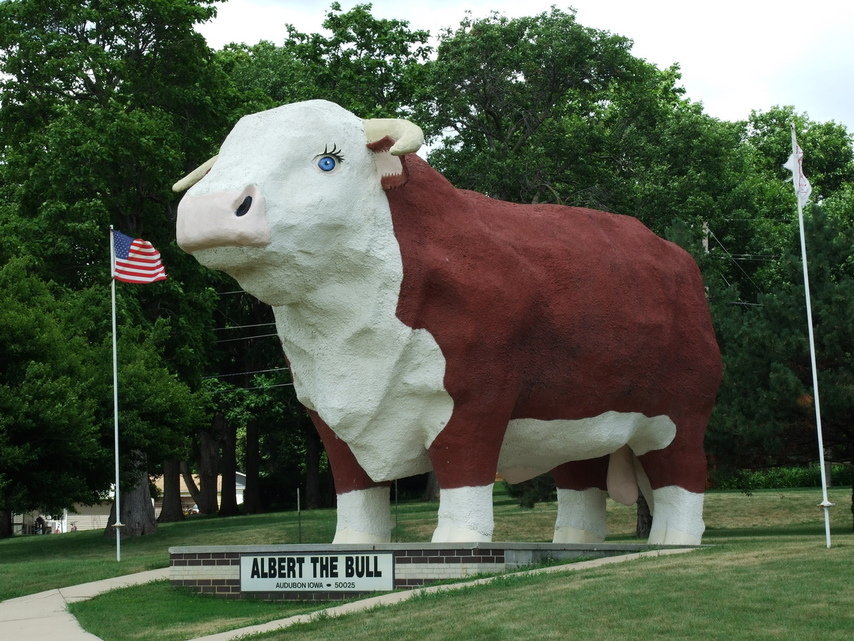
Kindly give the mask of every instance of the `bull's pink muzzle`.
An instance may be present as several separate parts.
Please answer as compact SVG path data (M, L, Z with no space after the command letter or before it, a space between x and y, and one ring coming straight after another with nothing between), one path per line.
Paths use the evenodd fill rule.
M266 216L264 198L256 185L239 190L212 193L200 196L185 195L179 205L177 215L176 235L178 244L185 252L192 253L199 250L217 247L263 247L270 243L271 235Z

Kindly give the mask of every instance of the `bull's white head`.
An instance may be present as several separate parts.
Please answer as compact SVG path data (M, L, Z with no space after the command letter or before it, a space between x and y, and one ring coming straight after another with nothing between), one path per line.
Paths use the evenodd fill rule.
M289 303L293 289L312 285L303 276L330 268L345 269L349 258L364 254L372 245L388 241L389 221L388 206L383 190L403 179L400 155L416 151L424 141L420 128L404 120L363 120L333 103L318 100L291 104L241 118L224 141L219 154L174 185L176 192L190 188L178 207L177 240L180 247L195 256L203 265L229 273L248 291L273 306Z

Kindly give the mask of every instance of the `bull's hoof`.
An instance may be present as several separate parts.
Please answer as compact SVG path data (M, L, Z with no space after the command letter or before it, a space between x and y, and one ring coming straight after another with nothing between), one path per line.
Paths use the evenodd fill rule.
M440 502L438 512L438 522L431 541L440 543L491 542L494 525L492 500L493 484L481 486L465 486L457 488L444 488L440 490Z
M701 544L701 536L694 534L672 529L662 530L658 530L652 529L648 540L648 544L653 545L678 545L695 546Z
M557 489L558 502L558 512L555 524L553 543L582 544L598 543L603 542L607 533L606 520L606 492L598 488L588 488L584 490Z
M648 543L654 545L700 545L705 527L702 515L704 497L702 493L694 493L677 486L667 486L653 490L653 500L652 504L653 518Z
M390 536L384 537L367 532L353 530L347 529L336 531L332 544L365 544L390 543Z
M583 544L600 543L604 541L604 535L600 532L596 532L584 530L569 526L555 527L554 534L553 543L562 544Z
M432 542L437 543L458 543L481 542L490 542L492 537L468 528L449 524L445 524L436 528L432 538Z

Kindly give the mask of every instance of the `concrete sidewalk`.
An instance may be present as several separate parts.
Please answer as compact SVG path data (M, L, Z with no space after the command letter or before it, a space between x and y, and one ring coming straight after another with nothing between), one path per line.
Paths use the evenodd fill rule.
M99 638L85 631L67 609L67 604L92 598L106 591L169 578L169 567L146 572L52 590L0 602L0 637L3 641L30 638L45 634L49 634L64 641L103 641ZM230 641L246 635L282 629L322 616L333 617L366 610L378 606L403 602L419 594L453 590L468 586L489 583L506 574L463 582L389 593L336 606L308 614L300 615L203 637L191 641ZM652 557L689 552L698 548L676 548L609 557L513 573L519 575L577 571L647 557Z
M39 638L46 635L66 641L100 641L99 638L83 630L76 619L67 610L67 603L90 599L100 594L111 590L168 578L169 567L131 575L127 575L29 595L0 602L0 639L12 641L18 639Z

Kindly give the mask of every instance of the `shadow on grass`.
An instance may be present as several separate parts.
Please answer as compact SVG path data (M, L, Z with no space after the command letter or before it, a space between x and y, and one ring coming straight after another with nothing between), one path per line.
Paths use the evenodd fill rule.
M728 539L751 539L801 537L813 535L824 540L825 534L823 523L819 522L814 524L802 524L782 527L778 526L763 528L752 527L736 528L707 528L704 537L704 541L714 539L714 543L724 542ZM854 529L841 526L831 526L831 537L851 537L854 533Z

